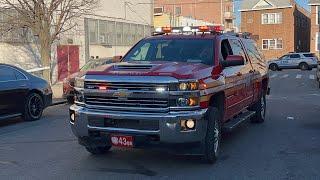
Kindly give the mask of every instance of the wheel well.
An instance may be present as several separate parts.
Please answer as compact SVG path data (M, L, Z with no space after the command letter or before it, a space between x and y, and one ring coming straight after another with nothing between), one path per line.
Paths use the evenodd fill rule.
M271 63L269 66L269 68L273 65L275 65L277 67L279 66L275 63Z
M209 101L209 106L214 107L216 107L219 111L220 113L221 111L221 116L225 115L224 114L225 108L225 93L223 92L219 92L217 93L212 96L211 97Z
M262 82L262 89L265 94L268 90L268 81L269 83L268 79L263 79Z
M44 98L43 93L40 91L36 89L32 89L34 90L29 91L28 95L32 94L30 93L35 93L40 95L43 100Z
M299 65L300 67L302 64L306 64L309 65L305 62L300 62Z

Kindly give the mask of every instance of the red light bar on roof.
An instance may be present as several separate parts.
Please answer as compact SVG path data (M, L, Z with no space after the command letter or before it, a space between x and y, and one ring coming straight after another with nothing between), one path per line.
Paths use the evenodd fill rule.
M172 32L172 28L168 26L164 27L163 26L162 31L165 33L171 33Z
M177 34L182 33L195 32L200 32L204 33L206 32L215 33L222 32L224 31L224 27L222 25L210 26L204 25L206 26L194 26L188 27L190 26L184 27L172 27L168 26L164 27L161 28L161 32L159 30L156 31L159 33L163 33L167 34L172 33Z

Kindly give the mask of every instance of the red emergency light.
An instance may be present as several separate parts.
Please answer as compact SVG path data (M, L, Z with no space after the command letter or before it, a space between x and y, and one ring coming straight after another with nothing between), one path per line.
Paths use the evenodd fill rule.
M165 33L171 33L172 32L172 28L168 26L164 27L163 26L162 31Z
M99 90L107 90L108 89L107 86L99 86Z

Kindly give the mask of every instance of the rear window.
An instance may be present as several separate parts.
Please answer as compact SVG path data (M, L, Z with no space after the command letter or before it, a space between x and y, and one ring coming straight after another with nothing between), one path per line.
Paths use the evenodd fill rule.
M124 58L125 61L163 61L180 62L197 63L201 63L209 65L214 65L214 40L204 39L157 39L155 40L143 40L138 43Z
M302 54L306 57L316 57L315 54L311 53L307 53L309 54Z

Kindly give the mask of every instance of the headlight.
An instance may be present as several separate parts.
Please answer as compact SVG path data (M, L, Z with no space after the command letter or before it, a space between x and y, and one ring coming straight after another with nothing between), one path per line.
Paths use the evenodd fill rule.
M200 105L199 104L199 98L195 97L192 97L188 98L178 98L177 101L177 105L181 107L196 106Z
M75 83L74 84L76 88L82 88L83 90L84 86L84 77L80 77L82 78L77 78L75 79Z
M197 82L181 82L179 85L179 90L182 91L189 91L198 90L199 86L199 83Z

